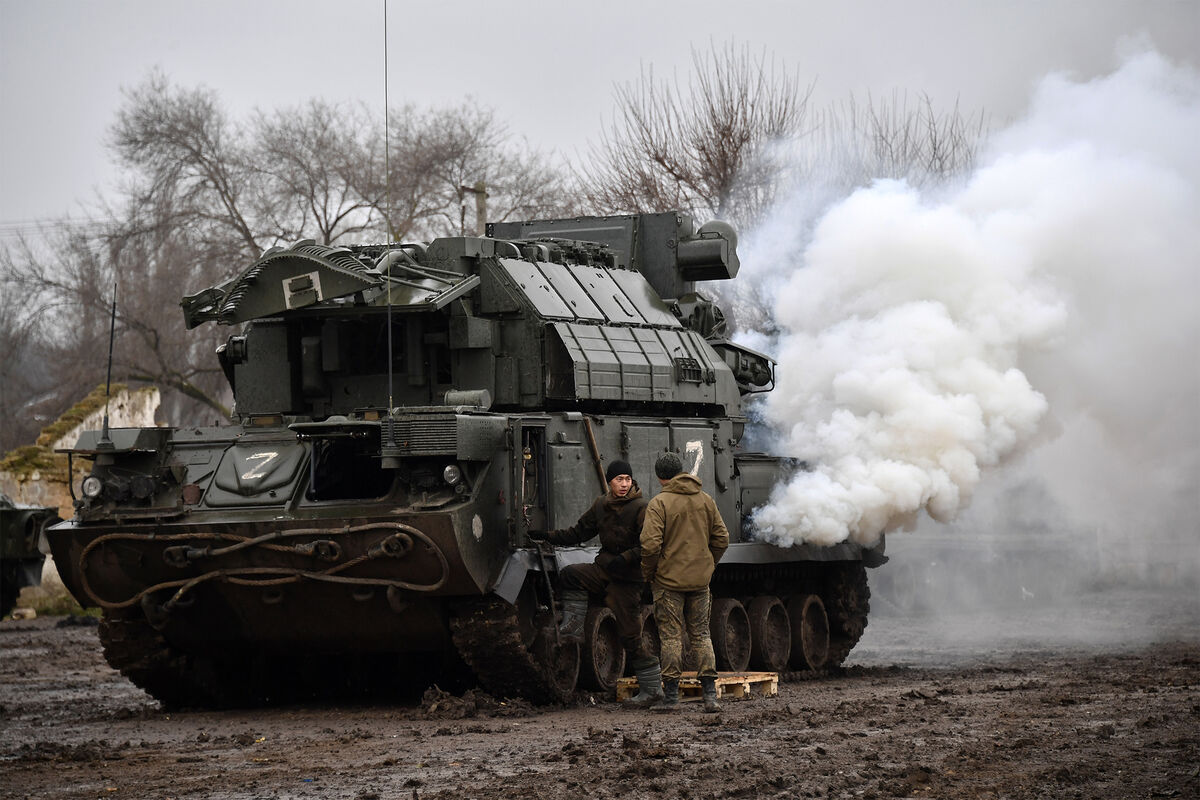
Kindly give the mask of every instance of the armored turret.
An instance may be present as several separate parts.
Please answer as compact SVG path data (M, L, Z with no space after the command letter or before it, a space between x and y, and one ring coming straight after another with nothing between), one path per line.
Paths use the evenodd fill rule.
M666 411L741 416L741 394L770 387L771 360L725 339L723 326L711 324L719 309L694 292L694 281L732 278L737 272L736 240L730 226L714 222L694 232L688 215L673 213L530 223L492 224L488 231L499 238L446 238L424 245L325 247L309 241L268 251L233 280L184 299L183 307L188 328L210 321L228 325L250 322L248 331L231 336L217 354L234 390L238 416L276 415L313 420L387 410L389 396L396 407L446 404L446 396L489 398L494 409ZM571 238L589 236L608 236L600 242Z

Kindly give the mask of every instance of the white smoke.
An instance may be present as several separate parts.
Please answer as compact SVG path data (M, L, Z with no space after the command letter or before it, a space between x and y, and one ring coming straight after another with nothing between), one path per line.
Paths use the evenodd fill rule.
M938 520L950 520L969 502L984 470L1053 435L1045 471L1066 473L1056 492L1077 512L1108 520L1127 503L1143 515L1179 522L1195 540L1200 482L1200 312L1200 75L1147 50L1129 56L1115 73L1086 83L1055 75L1039 84L1026 118L994 136L981 165L961 185L932 194L889 180L855 192L811 222L811 188L777 209L767 226L745 237L744 272L772 285L780 381L764 408L765 419L786 438L781 450L809 461L814 468L781 485L754 518L760 535L777 543L875 542L881 533L911 524L922 509Z

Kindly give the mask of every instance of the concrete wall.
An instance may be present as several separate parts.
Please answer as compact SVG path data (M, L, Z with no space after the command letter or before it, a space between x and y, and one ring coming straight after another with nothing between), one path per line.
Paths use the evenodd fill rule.
M7 495L17 504L56 507L60 516L65 519L73 516L73 505L64 469L63 474L45 474L38 470L21 475L0 469L0 491ZM155 414L161 401L159 390L154 386L131 391L122 390L114 394L110 400L108 409L110 428L155 426ZM74 446L82 430L101 429L105 410L102 404L85 416L81 422L56 439L41 446L50 451ZM90 469L90 462L76 458L73 465L72 484L77 485Z

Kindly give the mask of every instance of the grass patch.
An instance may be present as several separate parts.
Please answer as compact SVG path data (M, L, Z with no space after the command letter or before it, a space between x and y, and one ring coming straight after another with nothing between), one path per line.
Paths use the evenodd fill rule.
M40 475L42 480L68 481L66 454L53 453L51 445L79 425L92 413L104 407L108 396L103 385L98 385L94 390L41 431L35 444L16 448L0 458L0 469L10 473L19 481L30 480L35 473ZM128 387L124 384L118 383L111 386L111 396L117 396Z
M82 616L101 617L101 609L97 608L83 609L56 575L47 574L43 577L42 586L23 588L16 604L18 608L32 608L38 616Z

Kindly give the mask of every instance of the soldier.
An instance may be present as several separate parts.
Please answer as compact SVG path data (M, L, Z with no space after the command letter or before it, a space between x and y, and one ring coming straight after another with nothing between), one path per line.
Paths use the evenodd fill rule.
M673 453L665 453L655 462L655 472L663 490L648 503L641 535L642 571L653 592L655 615L661 642L661 671L664 699L652 708L657 711L672 711L678 708L682 653L682 632L685 625L696 660L703 691L705 712L714 713L721 709L717 701L715 658L709 628L711 609L710 579L729 542L728 531L712 498L701 490L700 479L683 471L680 459Z
M568 565L560 574L563 614L560 630L562 638L569 641L581 641L590 593L604 596L615 617L621 642L638 679L639 693L625 703L637 707L649 706L663 699L659 659L644 648L641 635L641 601L644 585L641 579L641 553L640 538L647 502L631 475L631 466L621 459L609 463L605 475L609 490L598 498L573 527L551 531L530 530L527 534L530 539L547 541L559 545L579 545L598 535L601 547L593 563Z

